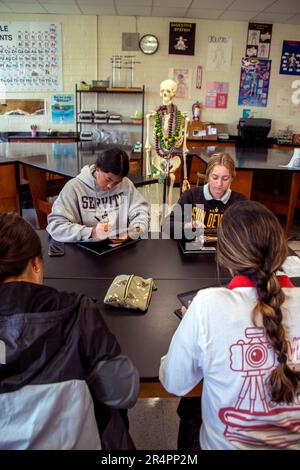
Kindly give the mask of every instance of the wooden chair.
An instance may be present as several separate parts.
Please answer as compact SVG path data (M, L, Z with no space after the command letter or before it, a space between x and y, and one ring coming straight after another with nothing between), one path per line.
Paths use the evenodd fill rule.
M55 175L45 172L33 167L26 167L26 173L30 188L34 207L36 211L38 222L41 229L46 228L47 224L47 215L51 212L52 204L47 198L58 195L65 184L70 178Z

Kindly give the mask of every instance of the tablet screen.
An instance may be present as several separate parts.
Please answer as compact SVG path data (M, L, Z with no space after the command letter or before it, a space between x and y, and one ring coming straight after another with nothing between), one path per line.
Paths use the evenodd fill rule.
M121 249L129 245L136 243L140 239L132 239L130 238L125 241L121 243L112 243L110 239L107 239L98 241L94 240L78 242L77 246L78 245L81 248L98 255L102 255L116 250Z

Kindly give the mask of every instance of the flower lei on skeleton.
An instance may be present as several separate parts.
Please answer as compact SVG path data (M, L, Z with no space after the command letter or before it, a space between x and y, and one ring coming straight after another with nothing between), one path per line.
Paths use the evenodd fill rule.
M178 110L176 105L171 104L170 109L170 116L169 120L168 125L167 135L164 134L163 128L163 118L168 110L168 106L162 105L158 107L155 113L155 117L154 136L156 153L161 157L165 159L169 159L172 151L174 147L178 147L181 143L182 139L181 132L182 119L181 112Z

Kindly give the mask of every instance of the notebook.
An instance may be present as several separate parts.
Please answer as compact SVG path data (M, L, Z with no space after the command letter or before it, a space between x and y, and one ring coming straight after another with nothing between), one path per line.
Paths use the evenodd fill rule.
M81 248L95 254L99 255L103 255L117 250L122 249L139 241L141 239L132 239L130 238L125 241L121 243L114 244L110 239L107 239L99 241L93 240L78 242L77 245Z

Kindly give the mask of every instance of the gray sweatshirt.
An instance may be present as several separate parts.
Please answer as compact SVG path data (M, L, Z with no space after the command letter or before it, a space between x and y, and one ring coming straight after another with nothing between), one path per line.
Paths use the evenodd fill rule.
M90 238L93 227L97 225L98 221L95 216L103 223L109 223L111 228L109 237L115 236L119 231L123 231L128 228L140 227L141 231L146 231L148 228L148 204L128 178L124 177L121 182L110 190L100 190L93 175L95 169L94 165L90 166L86 165L82 169L79 175L67 182L54 203L51 212L48 217L48 222L47 231L55 240L65 242L76 242L82 240L86 240Z

